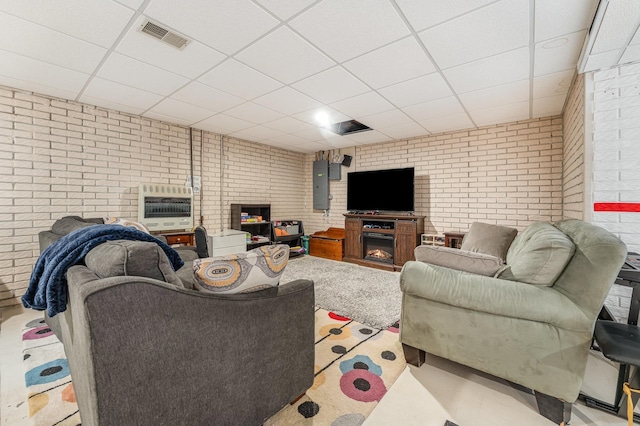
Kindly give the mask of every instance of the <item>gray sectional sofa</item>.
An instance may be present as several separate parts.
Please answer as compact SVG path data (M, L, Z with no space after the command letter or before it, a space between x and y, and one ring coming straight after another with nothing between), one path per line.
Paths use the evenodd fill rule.
M67 272L68 302L66 311L45 319L63 343L68 360L83 425L175 425L179 424L258 425L307 390L312 384L314 376L314 290L312 281L298 280L259 292L221 296L192 290L189 278L192 260L197 256L192 250L179 251L186 265L176 273L157 243L119 240L104 243L91 250L83 263L71 267ZM60 219L51 229L40 233L41 250L76 228L101 223L100 219L84 219L76 217Z

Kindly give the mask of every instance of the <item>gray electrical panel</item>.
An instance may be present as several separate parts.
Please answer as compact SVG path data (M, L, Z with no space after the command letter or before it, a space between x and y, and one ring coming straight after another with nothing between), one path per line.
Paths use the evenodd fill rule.
M330 163L329 166L329 179L332 180L341 180L341 168L342 164L340 163Z
M317 160L313 162L313 209L320 210L329 210L329 166L328 160Z

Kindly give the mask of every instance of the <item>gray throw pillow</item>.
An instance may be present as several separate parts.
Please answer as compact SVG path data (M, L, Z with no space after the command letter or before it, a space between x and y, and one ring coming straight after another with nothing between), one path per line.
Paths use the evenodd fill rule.
M427 263L480 275L489 276L493 276L504 265L501 259L497 257L485 254L472 252L453 248L445 247L423 245L416 247L414 251L416 260Z
M82 218L78 216L67 216L57 220L52 226L51 231L56 234L64 236L78 229L103 223L102 218Z
M170 262L161 247L152 242L125 240L115 240L103 243L92 249L85 257L85 265L100 278L106 278L116 276L136 276L152 278L178 286L183 288L183 283L173 269Z
M513 242L507 254L507 263L508 267L496 276L500 278L542 286L552 286L573 256L575 249L575 245L569 237L549 223L545 222L537 222L526 228Z
M471 225L469 232L465 236L461 245L462 250L486 254L500 258L504 261L506 258L507 252L518 231L514 228L477 222Z

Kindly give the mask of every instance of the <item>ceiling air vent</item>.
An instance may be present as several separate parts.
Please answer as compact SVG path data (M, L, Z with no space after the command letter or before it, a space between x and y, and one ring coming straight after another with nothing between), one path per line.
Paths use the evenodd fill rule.
M342 135L346 135L365 131L372 130L372 129L365 125L355 120L351 120L342 122L328 125L326 128L331 131L337 134Z
M161 26L150 21L146 20L141 26L140 31L175 47L181 49L185 47L189 42L187 39L162 27Z

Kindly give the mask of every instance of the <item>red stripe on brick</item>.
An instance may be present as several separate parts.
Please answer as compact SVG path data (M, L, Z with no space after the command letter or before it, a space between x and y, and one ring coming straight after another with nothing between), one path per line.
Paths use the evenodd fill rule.
M640 212L640 203L594 203L594 211L601 212Z

